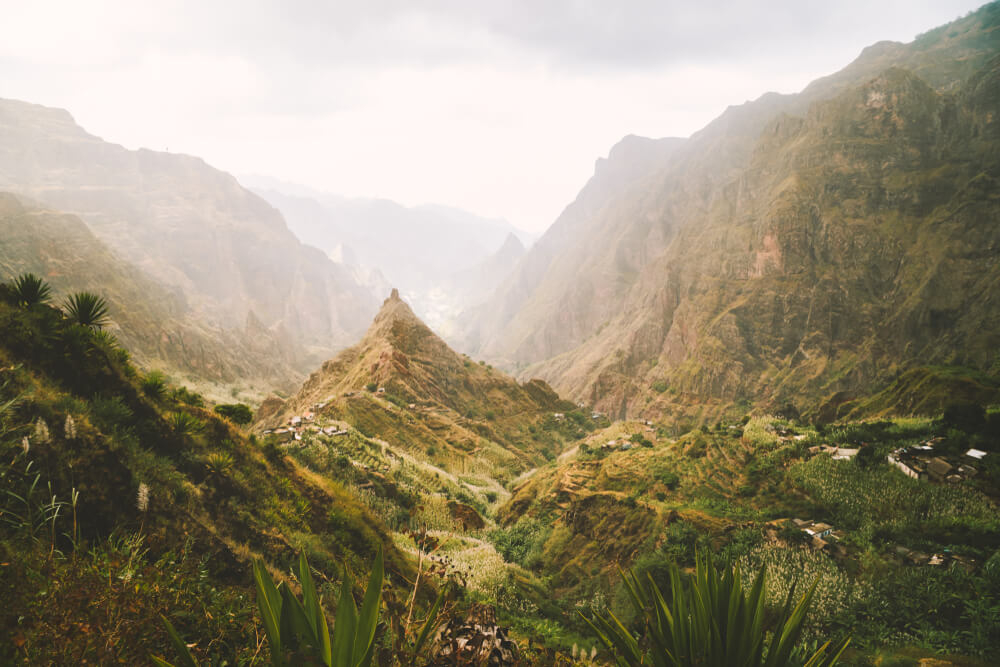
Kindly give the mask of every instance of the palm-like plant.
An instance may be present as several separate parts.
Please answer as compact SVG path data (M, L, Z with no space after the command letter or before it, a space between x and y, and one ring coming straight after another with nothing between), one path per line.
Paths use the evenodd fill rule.
M15 278L12 284L13 290L19 304L28 307L43 303L49 299L51 292L49 285L33 273L23 273Z
M64 307L70 319L81 325L96 328L100 328L108 322L108 307L106 301L99 295L89 292L79 292L70 296Z
M694 575L688 583L684 582L675 563L670 570L670 597L669 602L650 576L647 586L642 586L634 573L623 573L624 582L630 598L643 621L646 637L633 635L612 612L586 620L606 647L613 653L619 666L650 665L656 667L730 667L784 667L790 665L803 665L807 667L828 667L836 663L850 640L833 645L828 641L810 655L802 657L795 650L807 612L816 588L816 583L794 604L794 585L791 590L773 631L768 633L764 625L765 609L765 569L761 569L748 592L743 588L738 568L725 566L721 572L707 559L698 558Z
M255 561L253 568L258 606L271 649L271 662L274 667L304 664L343 667L369 667L373 659L384 572L383 557L379 551L370 576L360 611L355 606L350 578L345 575L337 610L336 621L332 637L304 554L300 554L298 576L302 591L301 602L284 583L276 585L261 561ZM167 620L163 619L183 667L196 667L196 663L187 646ZM154 656L154 663L162 667L173 667L169 662Z
M172 412L168 420L173 432L182 437L199 433L204 427L204 422L197 418L185 412Z

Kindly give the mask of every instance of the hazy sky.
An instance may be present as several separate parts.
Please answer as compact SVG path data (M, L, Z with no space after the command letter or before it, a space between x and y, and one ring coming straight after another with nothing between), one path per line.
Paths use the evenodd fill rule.
M387 197L406 204L443 203L506 219L523 228L540 231L550 224L592 173L594 161L625 135L688 136L726 109L768 91L793 92L852 61L864 46L883 39L903 41L982 5L981 0L784 0L780 1L572 0L331 1L91 0L4 2L0 22L0 96L66 108L90 132L124 146L192 153L232 173L260 173L338 194Z

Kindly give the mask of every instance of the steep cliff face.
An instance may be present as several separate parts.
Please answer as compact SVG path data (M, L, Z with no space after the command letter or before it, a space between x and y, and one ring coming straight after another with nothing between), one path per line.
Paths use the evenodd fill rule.
M285 353L274 332L267 329L251 315L245 329L224 330L206 325L195 317L180 290L169 290L107 248L78 217L34 206L8 193L0 194L0 281L25 272L32 272L44 278L53 288L55 302L60 302L69 293L86 290L101 294L108 301L112 321L109 328L141 366L165 371L176 376L197 378L205 383L198 387L211 395L215 386L224 398L232 399L224 385L262 393L275 386L287 389L300 376L293 368L294 360Z
M65 111L0 99L0 187L81 217L94 233L114 251L164 285L178 289L203 322L226 328L242 328L251 312L268 328L282 327L298 348L316 348L321 356L347 343L360 333L377 306L370 294L321 252L301 244L287 228L279 213L258 197L241 187L231 175L214 169L198 158L144 150L130 151L84 132Z
M644 185L668 163L683 140L628 137L613 148L607 159L598 160L594 175L575 200L527 254L486 305L473 308L462 318L465 324L454 337L460 349L469 350L508 366L517 366L571 349L611 315L640 266L650 259L647 255L650 236L664 244L673 228L662 227L642 211L636 199L643 200ZM629 227L618 223L624 218L632 221Z
M932 364L960 364L987 371L993 367L999 304L989 285L998 281L997 180L997 75L1000 5L995 4L906 45L884 43L866 50L853 65L793 96L770 95L728 111L701 132L674 147L670 157L582 224L579 241L546 261L534 249L520 264L521 279L531 270L539 278L524 288L519 308L480 346L484 355L516 365L541 361L527 371L547 379L570 398L587 400L614 414L685 412L698 403L710 412L743 402L792 401L807 409L851 410L849 399L876 391L909 368ZM562 257L575 257L576 273L559 274ZM511 300L500 298L485 309L500 316ZM591 299L581 311L581 290ZM559 232L538 242L552 245ZM906 411L908 398L893 407Z

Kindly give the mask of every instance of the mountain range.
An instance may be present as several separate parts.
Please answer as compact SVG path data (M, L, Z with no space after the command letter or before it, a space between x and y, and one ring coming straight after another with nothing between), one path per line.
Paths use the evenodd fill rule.
M518 229L505 220L487 218L447 206L431 205L408 207L383 199L345 198L258 176L244 176L240 180L280 211L296 236L354 270L360 282L370 287L379 299L385 298L388 285L397 286L422 318L437 330L449 333L456 328L459 315L468 308L485 301L500 284L524 252L524 246L534 240L533 235Z
M235 178L194 157L146 150L129 150L96 137L79 127L67 112L11 100L0 100L0 189L25 197L49 209L78 216L102 243L157 282L182 297L184 305L200 323L225 330L242 330L250 323L270 331L300 372L355 339L376 309L378 301L345 270L316 249L301 243L285 224L279 212L240 185ZM247 350L249 366L265 367L271 362ZM286 384L302 377L297 374L285 378Z
M829 418L850 414L936 410L949 396L996 397L998 309L996 290L1000 239L997 226L997 125L1000 7L995 3L905 44L884 41L868 48L849 66L793 95L768 94L727 111L689 139L624 139L598 167L588 185L523 259L493 298L465 319L459 346L498 364L546 379L568 398L586 401L617 416L719 414L753 405L785 406ZM940 367L963 367L964 373L941 372Z

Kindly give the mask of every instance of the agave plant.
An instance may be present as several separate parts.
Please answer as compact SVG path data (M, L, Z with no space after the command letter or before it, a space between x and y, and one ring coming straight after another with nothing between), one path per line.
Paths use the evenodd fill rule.
M827 642L807 656L795 650L816 587L816 583L795 603L793 584L777 622L769 633L765 625L765 569L761 569L748 592L743 587L738 569L727 565L720 571L707 559L698 558L694 575L688 583L684 582L676 564L671 565L669 602L652 579L644 587L634 573L622 573L626 590L644 625L645 636L632 634L612 612L586 620L601 641L615 656L618 666L650 665L656 667L722 666L731 667L784 667L790 665L809 667L826 667L836 664L850 640L845 640L835 645Z
M299 555L298 576L302 591L302 601L298 599L284 583L276 585L261 560L254 563L253 570L257 593L257 602L271 650L272 667L283 667L287 665L318 664L330 667L370 667L374 656L375 634L381 602L381 591L384 572L383 556L379 550L370 576L360 611L355 606L350 578L345 575L337 609L336 622L332 637L304 554ZM184 667L196 667L196 663L187 646L170 623L164 618L169 635ZM173 667L169 661L153 656L154 663L162 667Z
M144 393L150 398L157 401L162 400L166 393L166 379L163 373L157 370L152 370L141 380L141 387Z
M14 279L12 284L13 290L19 304L28 307L46 302L49 298L51 293L49 285L33 273L25 273L18 276Z
M185 412L179 411L171 413L168 422L174 432L181 437L198 433L204 428L204 422L197 418Z
M81 325L96 328L100 328L108 322L108 307L106 301L98 295L88 292L79 292L70 296L64 307L70 319Z

